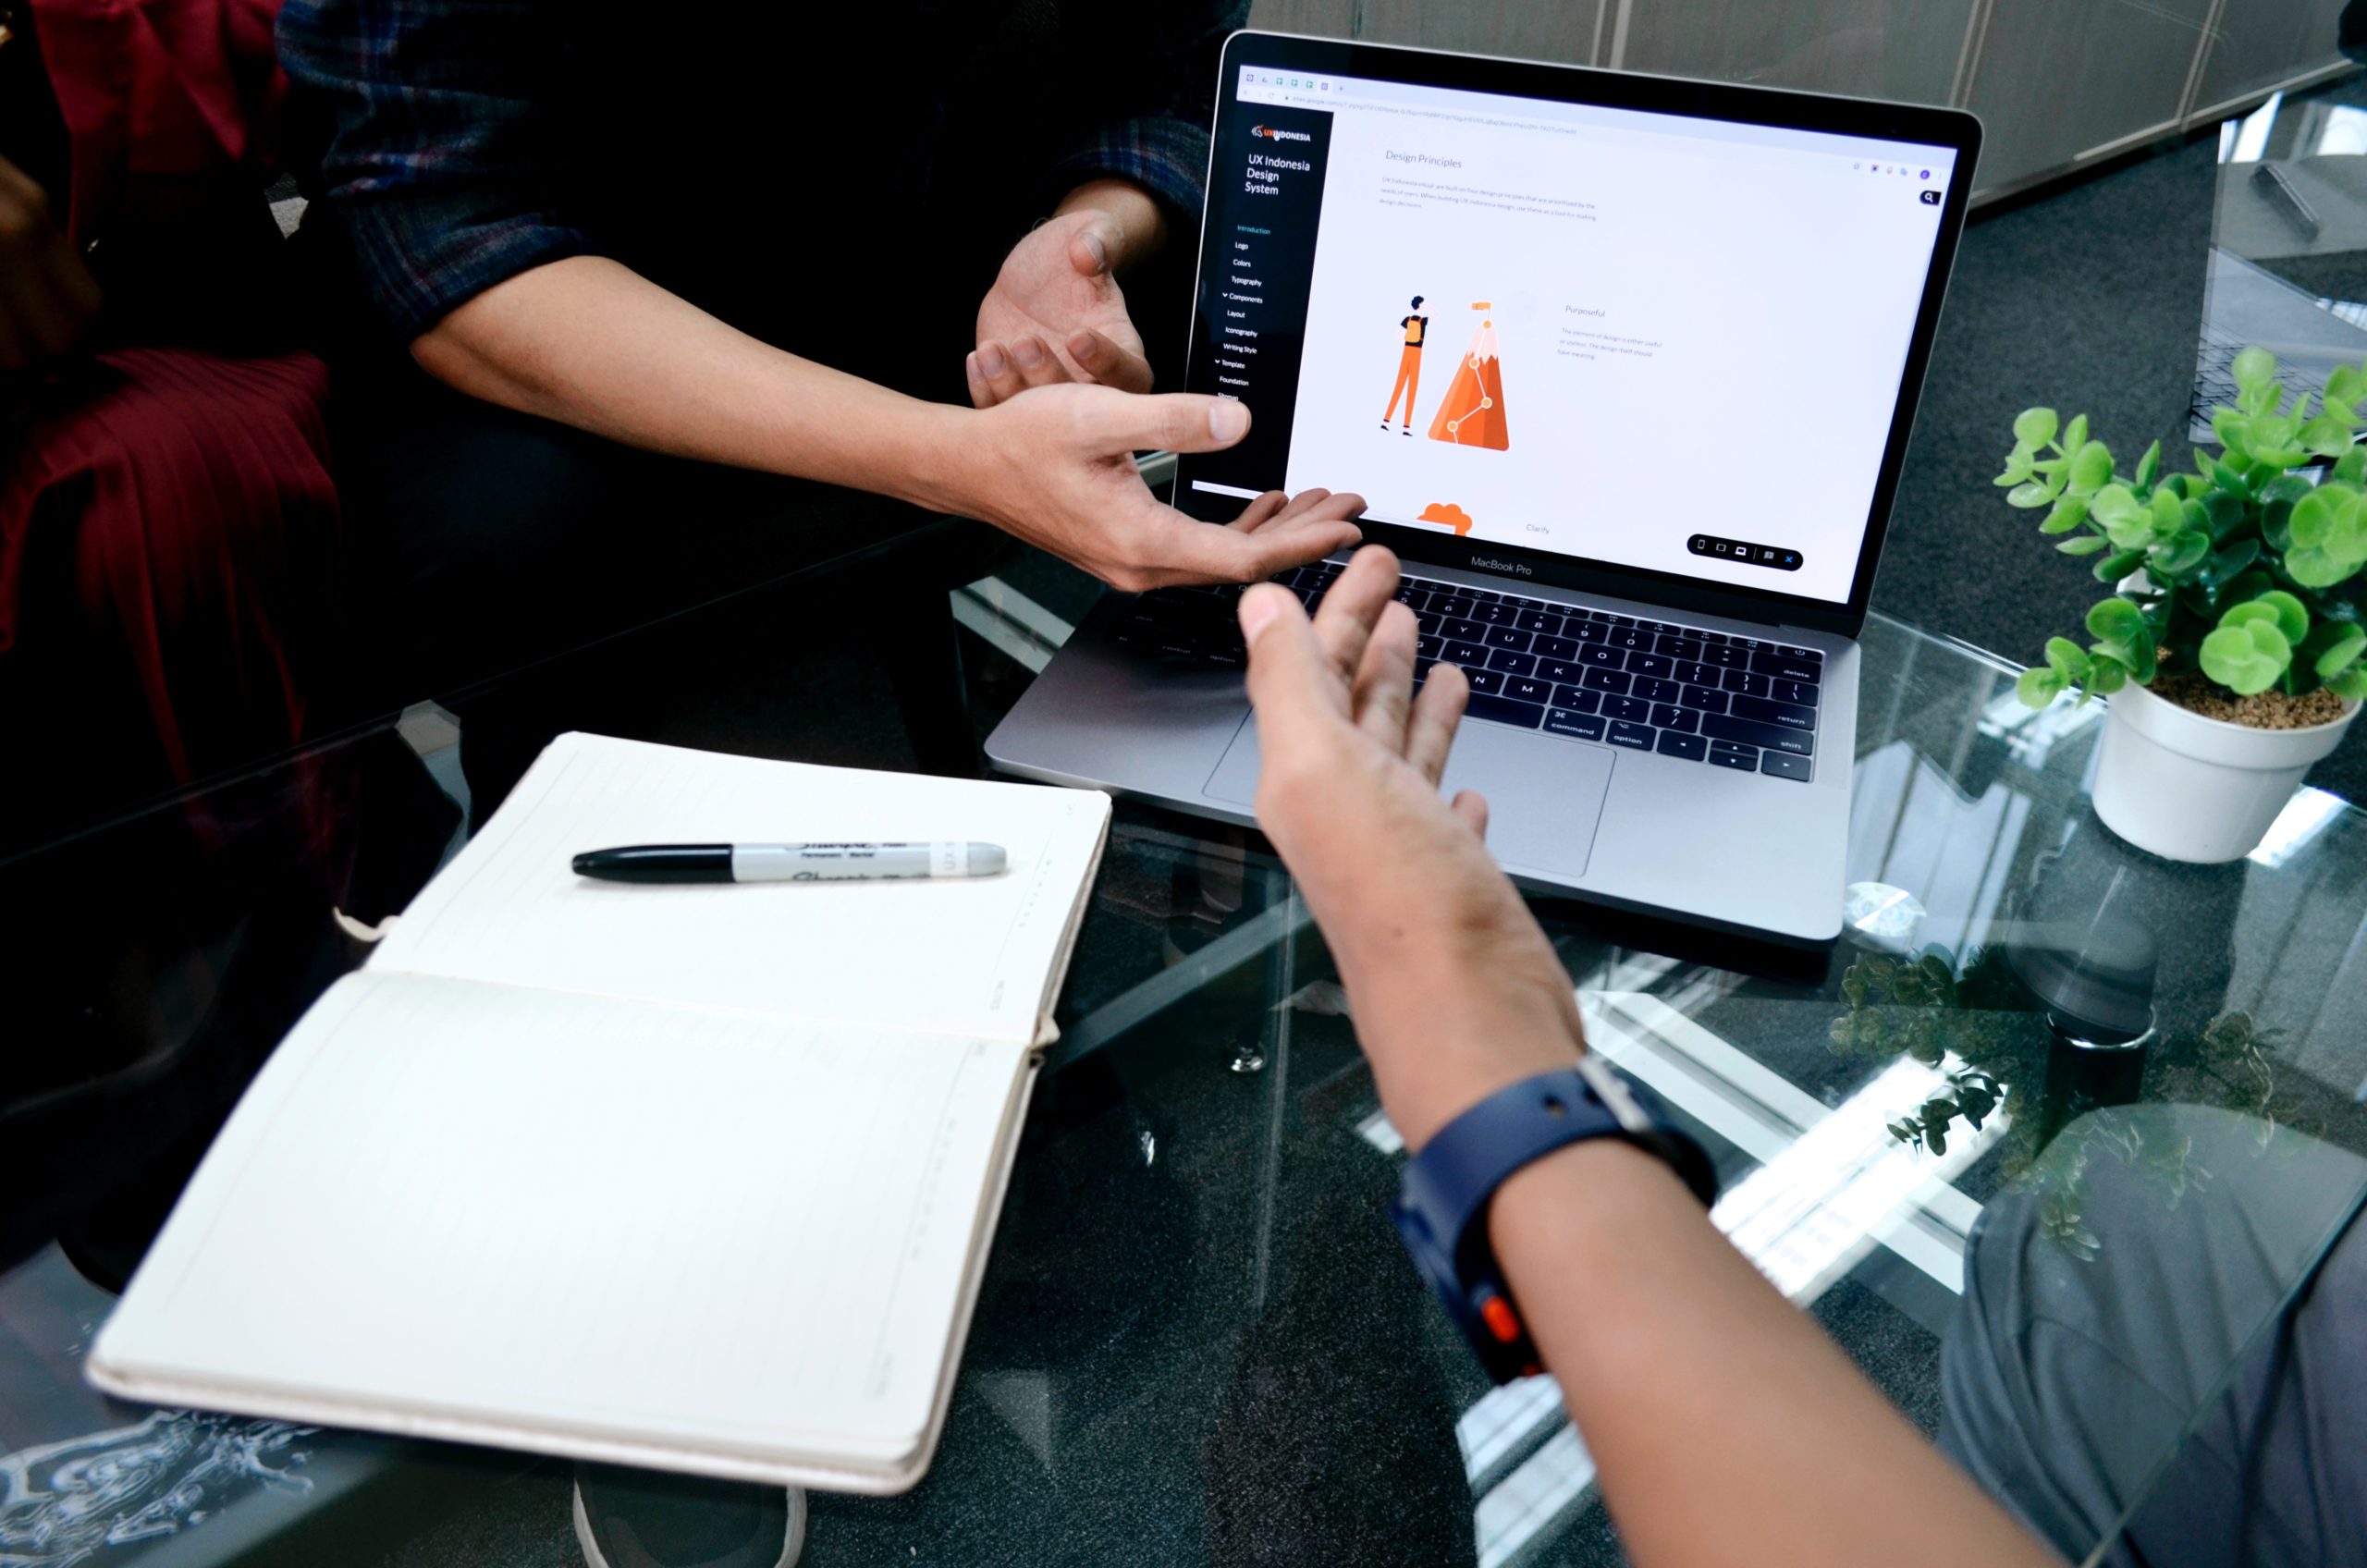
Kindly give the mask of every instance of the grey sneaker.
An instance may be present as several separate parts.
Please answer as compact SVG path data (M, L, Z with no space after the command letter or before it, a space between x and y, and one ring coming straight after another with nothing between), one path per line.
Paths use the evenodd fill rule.
M716 1480L603 1464L577 1464L572 1509L576 1537L589 1568L792 1568L802 1553L808 1508L805 1490Z

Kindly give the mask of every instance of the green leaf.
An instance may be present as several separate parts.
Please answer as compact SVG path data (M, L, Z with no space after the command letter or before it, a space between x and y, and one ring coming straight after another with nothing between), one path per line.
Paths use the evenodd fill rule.
M2210 552L2211 541L2207 533L2199 530L2188 530L2152 548L2148 557L2148 571L2158 580L2176 580L2200 564Z
M2268 483L2258 494L2263 502L2297 502L2312 493L2317 487L2307 475L2297 474L2281 474Z
M2034 466L2034 454L2031 448L2023 445L2017 445L2005 458L2004 470L1992 483L2000 487L2019 484L2030 478Z
M2161 450L2161 442L2157 439L2149 446L2138 465L2135 475L2135 481L2138 487L2141 489L2151 486L2160 472Z
M2243 523L2246 509L2244 503L2236 496L2221 491L2214 491L2204 497L2200 506L2202 516L2201 526L2215 542L2224 540Z
M2009 493L2006 498L2009 505L2024 510L2049 504L2053 498L2044 484L2034 480L2017 484Z
M2086 685L2088 692L2100 696L2108 696L2125 686L2131 673L2124 664L2107 654L2093 660Z
M2291 661L2291 647L2276 625L2263 619L2223 625L2201 641L2199 660L2206 676L2242 696L2265 691L2284 675Z
M2357 491L2329 480L2294 506L2288 523L2291 543L2285 554L2284 568L2296 582L2310 588L2327 587L2349 578L2367 563L2367 508Z
M2286 449L2294 447L2299 437L2300 423L2288 416L2268 415L2253 419L2248 430L2248 442L2256 460L2266 460L2265 454L2270 449Z
M2042 533L2057 534L2069 532L2079 527L2086 521L2090 503L2085 497L2076 495L2066 496L2056 502L2040 526Z
M2219 624L2223 627L2264 624L2275 628L2288 644L2301 641L2310 628L2310 617L2306 606L2294 595L2281 590L2270 590L2247 602L2234 606L2222 616Z
M2088 443L2089 417L2083 413L2074 417L2064 432L2060 446L2066 453L2076 453Z
M2367 699L2367 668L2355 664L2325 680L2325 686L2338 696L2349 701Z
M2149 631L2143 617L2136 605L2126 599L2115 596L2101 601L2091 607L2084 619L2090 634L2103 641L2126 641Z
M2116 585L2136 570L2144 561L2145 552L2141 549L2130 549L2117 552L2096 562L2091 571L2098 582Z
M2329 374L2325 388L2325 396L2330 405L2336 401L2348 404L2356 404L2362 390L2367 390L2367 380L2362 380L2361 370L2359 366L2340 365Z
M2084 533L2077 537L2061 542L2054 546L2059 552L2075 557L2084 557L2104 550L2107 546L2107 542L2104 538L2092 534Z
M2058 636L2050 638L2045 645L2045 658L2049 667L2058 671L2073 681L2083 680L2087 675L2091 662L2086 652L2071 640Z
M2351 485L2356 485L2367 481L2367 447L2355 445L2336 461L2329 477L2334 481Z
M2072 494L2083 496L2091 495L2113 479L2113 459L2109 449L2101 442L2090 441L2076 450L2070 466L2068 484Z
M2017 681L2016 690L2018 699L2028 706L2036 709L2042 709L2048 706L2067 689L2069 683L2067 678L2059 672L2046 667L2038 667L2025 670Z
M2314 629L2300 648L2301 656L2311 659L2311 666L2321 680L2330 680L2343 670L2355 665L2362 651L2367 651L2367 631L2356 624L2328 622Z
M2352 429L2348 423L2329 415L2321 415L2303 425L2299 434L2300 444L2309 451L2328 458L2340 458L2352 445Z
M2236 356L2232 367L2233 377L2238 386L2248 390L2270 384L2275 373L2276 361L2274 356L2266 350L2255 346L2246 348Z
M2157 647L2152 629L2136 604L2116 596L2098 602L2090 611L2085 621L2090 633L2098 640L2091 654L2114 662L2141 681L2150 681L2157 668ZM2097 691L2109 692L2113 685L2099 685Z
M2224 407L2214 410L2212 420L2214 433L2229 458L2238 458L2245 452L2248 421L2238 410Z
M2253 539L2242 539L2217 552L2212 558L2206 570L2208 575L2214 581L2224 582L2244 570L2259 556L2260 541Z
M2255 421L2275 417L2275 410L2282 399L2282 389L2276 383L2271 382L2244 388L2238 395L2237 407Z
M2019 414L2013 423L2013 431L2017 442L2033 447L2044 444L2054 436L2058 428L2057 415L2054 410L2046 408L2031 408Z

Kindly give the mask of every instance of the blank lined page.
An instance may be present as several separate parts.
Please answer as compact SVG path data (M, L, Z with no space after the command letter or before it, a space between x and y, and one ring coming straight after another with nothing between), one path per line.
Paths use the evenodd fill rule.
M1033 1042L1109 818L1109 798L1097 792L811 766L570 733L552 743L485 827L413 903L371 965L567 991L676 1001L889 1028ZM570 860L580 851L635 843L866 841L959 839L1002 843L1010 869L992 877L861 883L652 886L598 882L574 875Z
M928 1424L980 1214L1028 1052L1020 1045L926 1038L367 972L340 981L277 1050L215 1145L96 1348L114 1374L352 1402L358 1407L480 1419L632 1440L674 1440L769 1461L796 1456L886 1465L910 1453Z

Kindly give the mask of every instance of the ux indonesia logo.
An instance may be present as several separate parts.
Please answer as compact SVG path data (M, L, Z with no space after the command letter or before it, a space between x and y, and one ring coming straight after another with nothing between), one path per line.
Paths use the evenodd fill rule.
M1253 127L1251 133L1253 137L1264 138L1279 141L1285 141L1306 142L1311 141L1311 133L1267 127L1261 123Z

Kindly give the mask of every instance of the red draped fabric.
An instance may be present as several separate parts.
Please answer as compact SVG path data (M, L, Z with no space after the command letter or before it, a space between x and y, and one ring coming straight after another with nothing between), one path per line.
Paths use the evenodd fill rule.
M109 328L111 297L87 351L52 372L0 434L0 722L40 760L0 789L56 824L281 753L304 736L310 673L325 656L339 514L328 465L325 367L305 352L239 352L132 340ZM181 203L191 190L230 190L259 203L270 114L284 85L270 54L276 0L31 0L35 31L73 153L67 227L77 237L136 236L147 212ZM238 342L236 324L204 323L207 343Z

